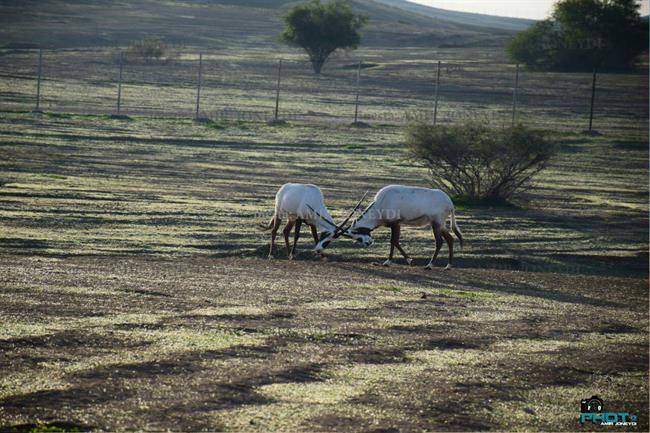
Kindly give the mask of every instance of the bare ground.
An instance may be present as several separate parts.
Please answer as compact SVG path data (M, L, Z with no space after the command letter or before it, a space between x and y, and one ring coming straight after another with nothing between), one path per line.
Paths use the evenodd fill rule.
M252 258L189 258L170 260L115 257L34 258L5 257L1 266L3 321L9 334L2 339L0 417L4 426L35 422L65 421L102 430L143 429L199 430L390 431L515 429L520 430L578 430L579 400L597 393L605 399L608 408L639 414L639 431L647 430L647 283L644 279L595 277L466 268L431 272L405 265L388 268L338 261L270 261Z

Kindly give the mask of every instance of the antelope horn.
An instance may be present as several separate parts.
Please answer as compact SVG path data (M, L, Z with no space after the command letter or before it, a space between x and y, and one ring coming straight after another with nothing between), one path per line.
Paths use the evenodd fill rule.
M377 202L373 201L366 209L365 208L361 214L361 216L362 216L368 212L375 204ZM349 229L350 226L349 226L345 228L345 230Z
M333 222L323 216L319 213L312 207L308 204L306 204L307 207L319 217L324 221L333 227L335 230L338 229L338 226Z
M335 234L341 233L346 231L349 227L344 229L343 228L349 221L351 218L361 205L363 201L366 197L367 196L369 191L366 191L362 197L348 216L338 227L337 225L337 230Z
M376 203L374 200L362 213L362 215L368 212Z

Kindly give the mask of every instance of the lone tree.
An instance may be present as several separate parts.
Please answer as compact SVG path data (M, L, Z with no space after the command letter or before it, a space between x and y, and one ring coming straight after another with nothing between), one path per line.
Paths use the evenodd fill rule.
M635 60L640 53L648 49L648 23L640 18L638 0L561 0L555 5L551 18L538 22L526 31L520 33L509 43L507 50L510 58L514 61L522 63L533 70L553 70L586 71L594 68L605 69L626 69L634 66Z
M330 55L338 49L357 48L361 39L359 31L367 22L367 17L353 11L349 0L336 0L323 4L318 0L311 0L310 2L292 7L284 18L285 28L281 36L281 40L291 45L302 47L308 55L316 74L320 74L323 66Z

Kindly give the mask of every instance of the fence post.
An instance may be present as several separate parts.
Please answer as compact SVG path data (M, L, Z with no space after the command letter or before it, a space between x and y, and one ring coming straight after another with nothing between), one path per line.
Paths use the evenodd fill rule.
M597 68L594 68L593 71L592 85L592 89L590 107L589 127L588 132L592 132L593 119L594 107L596 88L596 86Z
M277 85L276 90L276 97L274 115L274 121L278 121L279 111L280 86L281 84L282 62L282 60L279 60L278 67Z
M437 74L435 91L434 102L434 108L433 125L435 126L437 121L438 103L439 88L440 84L441 65L441 61L438 61L437 68Z
M41 86L42 64L42 49L39 49L38 68L37 79L36 100L35 111L38 112L40 111L40 104Z
M199 53L199 63L198 74L197 87L196 104L195 119L197 120L199 119L200 105L200 97L202 81L202 53Z
M358 120L359 99L360 97L360 76L362 63L363 62L359 61L358 65L356 81L356 90L355 107L354 124L357 124Z
M120 52L119 71L118 85L117 106L117 113L119 116L121 109L121 104L122 82L123 71L124 55L124 51Z
M519 64L516 64L515 76L515 80L513 93L512 110L512 126L516 125L515 124L516 117L517 101L518 84L519 78Z

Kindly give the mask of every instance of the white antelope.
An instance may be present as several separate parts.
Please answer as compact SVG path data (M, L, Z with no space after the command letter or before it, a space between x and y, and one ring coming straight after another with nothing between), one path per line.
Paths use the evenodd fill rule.
M434 254L425 269L431 269L442 245L443 237L447 243L449 250L449 262L446 268L451 268L453 260L453 246L454 240L449 230L446 226L446 221L450 217L451 222L450 227L459 239L462 248L463 236L456 222L454 206L448 195L441 190L397 185L391 185L383 188L376 194L374 200L362 214L349 227L344 229L344 234L368 247L373 244L371 232L378 227L383 226L391 228L391 243L389 257L383 264L389 267L393 257L394 248L397 248L410 265L412 260L403 249L400 244L400 237L401 225L414 226L430 226L433 231L436 245ZM321 253L335 237L329 236L320 239L315 247L315 251Z
M268 258L272 258L276 235L282 220L286 219L287 223L283 231L289 261L293 259L297 242L300 236L302 222L310 226L312 235L316 244L325 239L334 239L344 234L341 229L350 219L360 205L361 200L342 224L337 226L334 222L324 202L323 194L319 187L309 184L286 183L280 188L276 195L274 215L268 225L262 227L266 229L271 229L271 243ZM291 230L295 227L293 246L290 248L289 237Z

